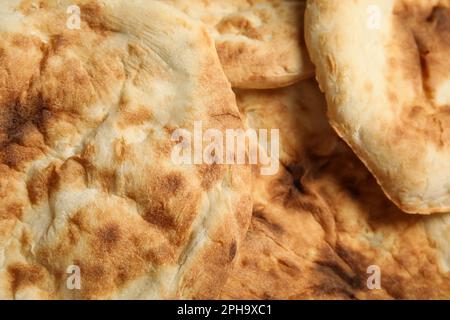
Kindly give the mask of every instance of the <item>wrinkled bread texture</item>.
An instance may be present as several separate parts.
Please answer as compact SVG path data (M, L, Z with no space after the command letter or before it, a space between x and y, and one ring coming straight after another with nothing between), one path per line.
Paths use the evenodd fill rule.
M237 88L262 89L283 87L314 75L314 68L309 58L304 41L303 17L306 4L305 1L289 0L199 0L160 0L174 6L207 25L215 41L218 53L225 72L233 87Z
M431 216L408 215L399 210L383 193L370 173L348 147L339 138L328 124L326 113L326 101L315 81L308 80L284 89L262 92L256 96L252 91L240 90L237 94L238 105L248 125L255 128L280 128L281 150L281 170L276 176L260 176L258 170L254 170L253 196L254 202L252 221L236 265L220 296L224 299L450 299L450 214L439 214ZM367 268L372 265L379 266L381 273L381 289L368 290L367 281L371 273L367 273Z
M0 4L0 299L106 299L215 298L224 283L250 219L251 201L249 192L250 168L242 165L175 165L171 158L171 151L177 142L171 140L171 133L178 128L192 129L195 121L203 121L204 128L242 128L232 89L221 68L213 41L203 26L160 2L139 0L77 1L27 1L6 0ZM81 6L81 30L66 28L67 8L73 4ZM71 290L66 286L67 270L72 264L81 268L81 290Z
M351 147L372 172L388 197L405 212L427 214L450 211L450 59L450 0L397 0L393 1L375 0L338 1L312 0L307 2L305 22L305 35L308 48L316 67L317 78L327 97L330 121L335 130Z

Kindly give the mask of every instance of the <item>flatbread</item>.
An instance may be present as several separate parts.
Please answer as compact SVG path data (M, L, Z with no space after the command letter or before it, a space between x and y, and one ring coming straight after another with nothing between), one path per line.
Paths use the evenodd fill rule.
M215 40L218 53L225 72L233 87L240 88L254 89L283 87L314 75L314 68L308 56L303 35L303 18L305 7L305 1L273 0L224 0L161 0L173 5L195 19L200 20L208 26Z
M406 215L397 208L383 193L370 173L348 147L339 138L329 125L327 130L322 127L327 121L325 113L326 103L314 81L307 80L285 89L262 93L266 103L257 102L253 108L249 105L255 101L254 92L238 91L238 104L249 124L262 128L279 128L281 145L280 160L283 164L276 176L262 176L255 170L253 188L254 205L252 221L236 265L221 294L222 299L448 299L450 295L450 214L439 214L431 216ZM373 266L379 267L381 289L368 289L367 282L372 273ZM311 104L305 104L305 97L309 97ZM277 114L267 118L266 114ZM308 126L311 122L318 126Z
M306 40L312 59L317 68L317 78L327 97L331 124L341 137L347 142L375 176L389 198L405 212L425 214L450 211L450 59L450 0L398 0L394 1L376 0L337 1L313 0L308 2L305 25Z
M250 219L251 203L249 192L250 168L245 165L176 165L170 156L176 142L170 137L177 128L192 130L195 121L203 121L203 129L242 128L232 90L222 70L211 38L203 26L160 2L139 0L77 1L1 1L0 11L0 299L108 299L213 298L217 296L226 278ZM75 4L82 10L80 30L66 27L68 7ZM78 269L82 286L77 286Z
M326 110L323 94L318 90L316 81L311 79L289 87L269 90L235 90L238 106L246 126L252 128L281 129L281 133L289 133L290 137L286 134L281 136L280 160L283 164L288 165L306 156L305 152L312 151L318 155L326 155L334 148L337 140L324 114Z

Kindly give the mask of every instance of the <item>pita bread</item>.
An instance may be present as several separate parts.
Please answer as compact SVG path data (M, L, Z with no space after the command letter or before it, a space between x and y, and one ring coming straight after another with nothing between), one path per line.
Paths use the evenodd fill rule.
M238 258L236 267L222 291L221 298L226 299L448 299L450 295L450 215L417 216L404 214L387 199L369 172L331 129L322 127L327 121L325 113L326 103L316 84L309 80L285 89L261 93L265 98L265 104L258 101L253 109L249 106L255 99L253 92L238 91L238 104L249 124L264 128L280 128L281 148L288 148L280 153L283 166L277 176L259 176L259 170L254 170L254 207L251 225ZM370 290L367 286L369 275L366 270L373 265L379 267L381 272L381 289ZM304 104L305 97L311 98L311 104ZM277 114L267 118L266 114ZM319 124L312 127L309 123Z
M321 88L326 92L331 124L341 137L347 142L375 176L389 198L405 212L427 214L450 211L450 59L450 0L398 0L394 1L374 0L339 1L313 0L308 2L306 17L306 38L309 50L317 67L317 75Z
M251 178L249 166L193 165L175 165L170 156L176 142L171 140L171 133L178 128L192 129L195 121L203 121L204 128L242 128L232 90L222 70L211 38L203 26L160 2L139 0L77 1L9 1L0 4L0 299L108 299L213 298L217 296L227 276L250 218L251 202L247 188ZM68 6L75 3L81 8L81 30L66 28ZM73 290L67 284L77 267L81 273L81 289Z
M318 90L316 81L311 79L289 87L269 90L235 90L238 106L247 127L258 128L279 129L283 132L289 132L290 137L286 134L281 137L280 159L283 164L288 165L306 156L306 152L311 151L318 155L326 155L334 148L337 140L325 117L323 117L326 107L323 101L323 94Z
M202 21L208 26L215 40L218 53L225 72L233 87L240 88L262 89L283 87L314 75L314 68L308 56L303 37L303 18L305 7L305 1L273 0L229 0L225 1L219 0L162 0L175 6L194 18Z

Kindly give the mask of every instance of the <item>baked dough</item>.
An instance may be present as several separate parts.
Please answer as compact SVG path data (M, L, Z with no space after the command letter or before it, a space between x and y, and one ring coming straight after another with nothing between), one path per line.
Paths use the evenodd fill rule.
M450 211L450 58L450 0L366 0L344 1L312 0L307 2L305 33L307 45L317 70L317 78L327 97L330 121L335 130L351 147L372 172L388 197L405 212L425 214Z
M314 68L308 56L303 35L303 19L305 7L305 1L275 0L188 0L161 0L173 5L186 13L190 16L205 23L209 28L215 40L218 53L225 72L233 87L258 89L283 87L314 75Z
M249 196L250 168L245 165L176 165L171 159L171 152L176 142L171 140L171 134L176 128L192 129L195 121L203 121L203 128L242 128L232 89L223 72L212 40L203 26L160 2L139 0L78 1L68 0L24 1L6 0L0 6L0 299L114 299L213 298L217 296L226 278L250 219L251 201ZM80 30L67 28L67 8L75 3L81 10ZM75 267L81 271L81 289L66 286Z
M252 128L278 129L285 133L280 142L280 160L282 164L288 165L307 156L307 152L312 151L318 155L327 155L334 147L337 140L327 120L323 115L326 109L323 95L317 88L316 80L310 79L285 88L266 90L235 90L238 106L246 126Z
M314 81L307 80L285 89L261 92L260 99L264 99L265 103L256 100L254 93L241 90L238 94L238 104L248 124L257 128L280 128L281 163L279 174L275 176L262 176L255 170L253 188L254 205L252 221L238 258L237 265L222 291L221 298L230 299L450 299L450 214L439 214L431 216L406 215L387 199L370 173L348 147L338 137L327 123L325 99ZM381 289L368 290L367 281L372 274L366 272L370 266L378 266L381 273Z

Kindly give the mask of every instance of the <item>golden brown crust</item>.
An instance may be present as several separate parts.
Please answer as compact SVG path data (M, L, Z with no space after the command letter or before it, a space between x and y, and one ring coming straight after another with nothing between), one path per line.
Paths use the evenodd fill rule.
M309 2L306 15L306 39L317 68L317 77L322 88L327 94L331 124L341 137L347 142L375 176L385 192L404 212L426 214L450 211L450 196L448 185L450 171L447 160L450 153L448 141L449 108L450 104L448 71L450 67L446 58L450 52L450 34L448 26L450 7L449 0L418 1L402 0L388 2L359 0L351 3L314 0Z
M219 165L201 170L196 166L175 165L170 156L175 142L170 138L176 128L192 129L195 121L203 121L204 128L242 128L233 93L221 67L211 38L202 26L167 6L154 1L40 1L37 5L24 0L19 8L9 8L10 2L0 5L3 18L0 26L0 298L43 298L47 299L162 298L213 298L217 296L235 259L229 252L237 251L250 219L251 201L247 186L250 180L250 168L246 166ZM75 3L81 7L81 30L66 29L67 7ZM70 290L66 285L67 267L77 265L81 272L81 290Z
M373 177L352 152L333 132L330 126L325 130L322 125L308 127L310 123L322 124L327 122L325 113L326 103L314 81L306 81L274 93L264 92L265 104L259 103L252 92L238 91L238 104L248 124L260 128L280 128L281 150L281 161L283 165L278 175L271 177L260 176L258 170L254 171L255 180L253 189L254 205L252 221L242 249L238 254L237 266L222 292L221 298L226 299L448 299L450 295L450 264L448 253L450 246L450 214L427 217L404 214L386 198ZM366 269L372 265L379 266L381 273L381 289L369 290L367 283L369 276ZM302 103L301 97L317 96L313 104ZM278 116L267 117L275 109ZM315 141L314 136L321 138Z
M314 73L314 68L307 53L303 38L303 18L305 7L305 1L273 0L231 0L226 1L216 0L196 0L192 1L176 0L168 0L167 2L182 10L192 17L205 23L209 28L215 40L218 53L225 72L233 87L237 88L256 89L276 88L290 85L302 79L312 77Z
M283 135L280 143L282 147L280 151L280 159L283 164L288 165L305 156L309 152L319 156L328 154L335 146L337 139L329 139L333 134L326 118L322 116L326 108L323 98L323 94L317 90L317 84L313 79L302 81L295 85L284 88L268 90L235 90L239 109L247 126L254 128L264 127L270 124L270 129L280 129L284 132L289 132L292 138L287 135Z

